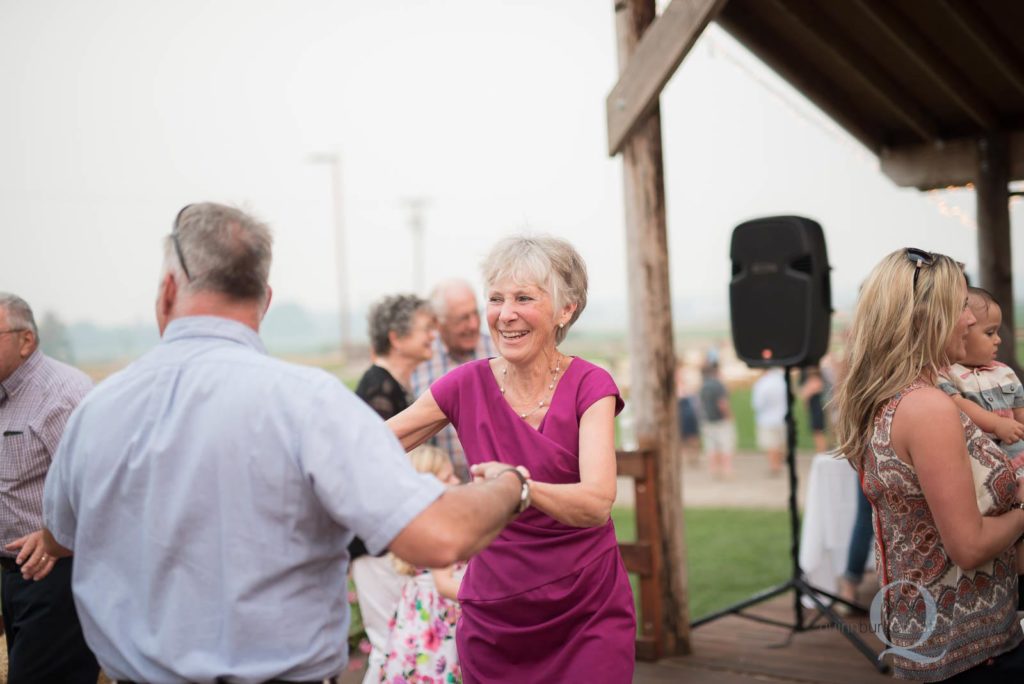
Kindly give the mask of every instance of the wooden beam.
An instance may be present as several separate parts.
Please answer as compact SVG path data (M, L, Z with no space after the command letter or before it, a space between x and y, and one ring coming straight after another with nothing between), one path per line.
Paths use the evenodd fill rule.
M927 190L952 186L960 186L976 182L979 164L977 143L975 139L964 138L943 141L935 144L927 144L885 149L879 154L881 170L899 187L915 187L921 190ZM1008 133L1009 145L1009 180L1024 180L1024 129Z
M656 551L657 579L663 599L663 611L660 617L665 654L690 652L690 631L688 613L686 552L683 537L682 474L677 456L674 383L675 359L670 297L667 231L660 120L660 112L655 100L653 108L638 122L622 146L629 309L629 338L632 384L630 392L640 449L653 449L657 455L657 511L662 534ZM654 0L614 0L620 74L627 70L644 33L655 20Z
M645 483L648 476L646 468L646 462L647 454L642 451L616 451L616 458L618 475L622 477L629 477L638 482Z
M638 660L656 660L668 654L662 595L663 563L662 547L664 538L661 532L658 503L657 453L650 450L629 452L617 452L618 471L620 476L632 472L635 504L636 543L619 543L620 553L627 571L635 574L640 608L636 655Z
M925 73L935 86L942 90L971 120L983 129L989 130L998 128L998 118L990 105L979 93L971 81L962 74L941 51L934 47L914 24L892 7L891 0L850 0L851 4L858 6L866 17L920 69Z
M623 543L619 545L620 553L627 571L642 574L649 574L653 572L652 552L650 544L645 542L638 542L636 543Z
M910 96L902 85L894 81L873 56L859 44L847 37L844 29L822 10L817 2L801 2L795 5L797 11L793 11L793 0L767 0L776 16L789 24L791 30L801 32L814 41L819 51L829 55L849 76L858 81L882 104L894 114L924 142L930 142L940 138L938 123Z
M657 102L661 91L704 30L728 0L673 0L660 16L643 34L631 55L625 69L620 69L619 80L606 99L609 156L614 156L620 152L624 142L632 131Z
M1010 144L1006 134L992 133L978 139L976 195L977 195L978 250L980 285L992 294L1002 309L1002 324L1007 338L999 347L998 360L1011 365L1018 374L1015 340L1012 259L1010 232L1009 194Z
M749 50L801 93L858 141L874 154L878 154L885 142L880 131L858 113L856 106L837 89L832 81L821 74L806 68L805 58L786 46L772 42L759 25L748 16L741 13L722 12L717 21L720 26L735 37Z
M1019 94L1024 95L1024 64L1021 60L1020 55L992 25L988 19L982 16L975 4L961 1L938 0L937 4L941 7L960 25L982 53L984 53L990 62Z

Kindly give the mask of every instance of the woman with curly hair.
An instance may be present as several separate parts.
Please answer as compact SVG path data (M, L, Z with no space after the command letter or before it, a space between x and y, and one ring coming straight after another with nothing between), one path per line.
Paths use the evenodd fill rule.
M368 315L368 329L374 362L359 381L355 393L385 420L404 410L410 404L409 383L413 369L421 362L431 358L436 331L436 320L428 302L413 294L386 296L372 306ZM352 574L361 615L371 648L365 682L377 681L376 676L384 660L384 648L388 635L388 623L401 594L404 578L397 574L388 558L368 556L362 540L357 537L349 546Z

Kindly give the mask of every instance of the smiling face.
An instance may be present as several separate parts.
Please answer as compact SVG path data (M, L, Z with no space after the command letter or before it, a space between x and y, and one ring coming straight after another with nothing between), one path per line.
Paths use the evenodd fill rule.
M487 322L498 353L511 363L527 363L540 356L548 356L555 348L555 332L559 323L567 323L574 307L568 305L556 314L552 300L548 293L536 285L517 283L509 278L496 282L488 289Z
M986 303L982 298L972 294L969 298L969 307L975 316L977 321L969 330L966 338L965 349L965 354L961 363L967 366L975 367L991 363L996 357L1001 340L999 333L1002 322L1001 309L997 303L993 302Z
M430 359L433 354L433 342L437 335L437 327L436 320L432 314L421 309L413 316L408 334L400 337L394 332L390 332L391 352L395 353L419 362Z
M20 367L36 348L34 332L13 324L5 308L0 305L0 382L5 380Z
M444 315L440 325L440 334L445 348L452 354L457 356L471 354L475 351L480 335L480 317L475 294L468 288L459 287L451 289L446 295Z
M949 360L955 362L960 362L966 358L966 340L971 328L977 321L973 312L968 305L966 281L961 278L960 290L963 303L963 308L954 329L949 341L946 346L946 355Z

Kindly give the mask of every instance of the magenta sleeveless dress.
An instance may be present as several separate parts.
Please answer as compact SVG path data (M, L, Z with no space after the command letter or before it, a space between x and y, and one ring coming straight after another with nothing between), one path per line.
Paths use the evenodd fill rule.
M459 592L462 613L456 630L456 640L465 683L577 682L619 684L633 681L636 623L632 593L618 548L612 521L591 529L567 526L531 507L509 524L489 546L470 561ZM485 358L462 365L435 382L430 389L436 402L455 427L470 464L494 460L527 467L536 481L563 484L579 482L579 418L598 399L614 395L617 414L623 405L614 381L606 371L575 356L556 388L546 415L537 431L520 418L506 402Z

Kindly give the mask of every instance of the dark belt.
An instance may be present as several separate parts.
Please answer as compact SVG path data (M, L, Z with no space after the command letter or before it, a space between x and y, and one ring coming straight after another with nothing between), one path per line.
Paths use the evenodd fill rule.
M0 556L0 568L7 571L19 572L20 574L21 568L16 562L14 557L10 557Z

